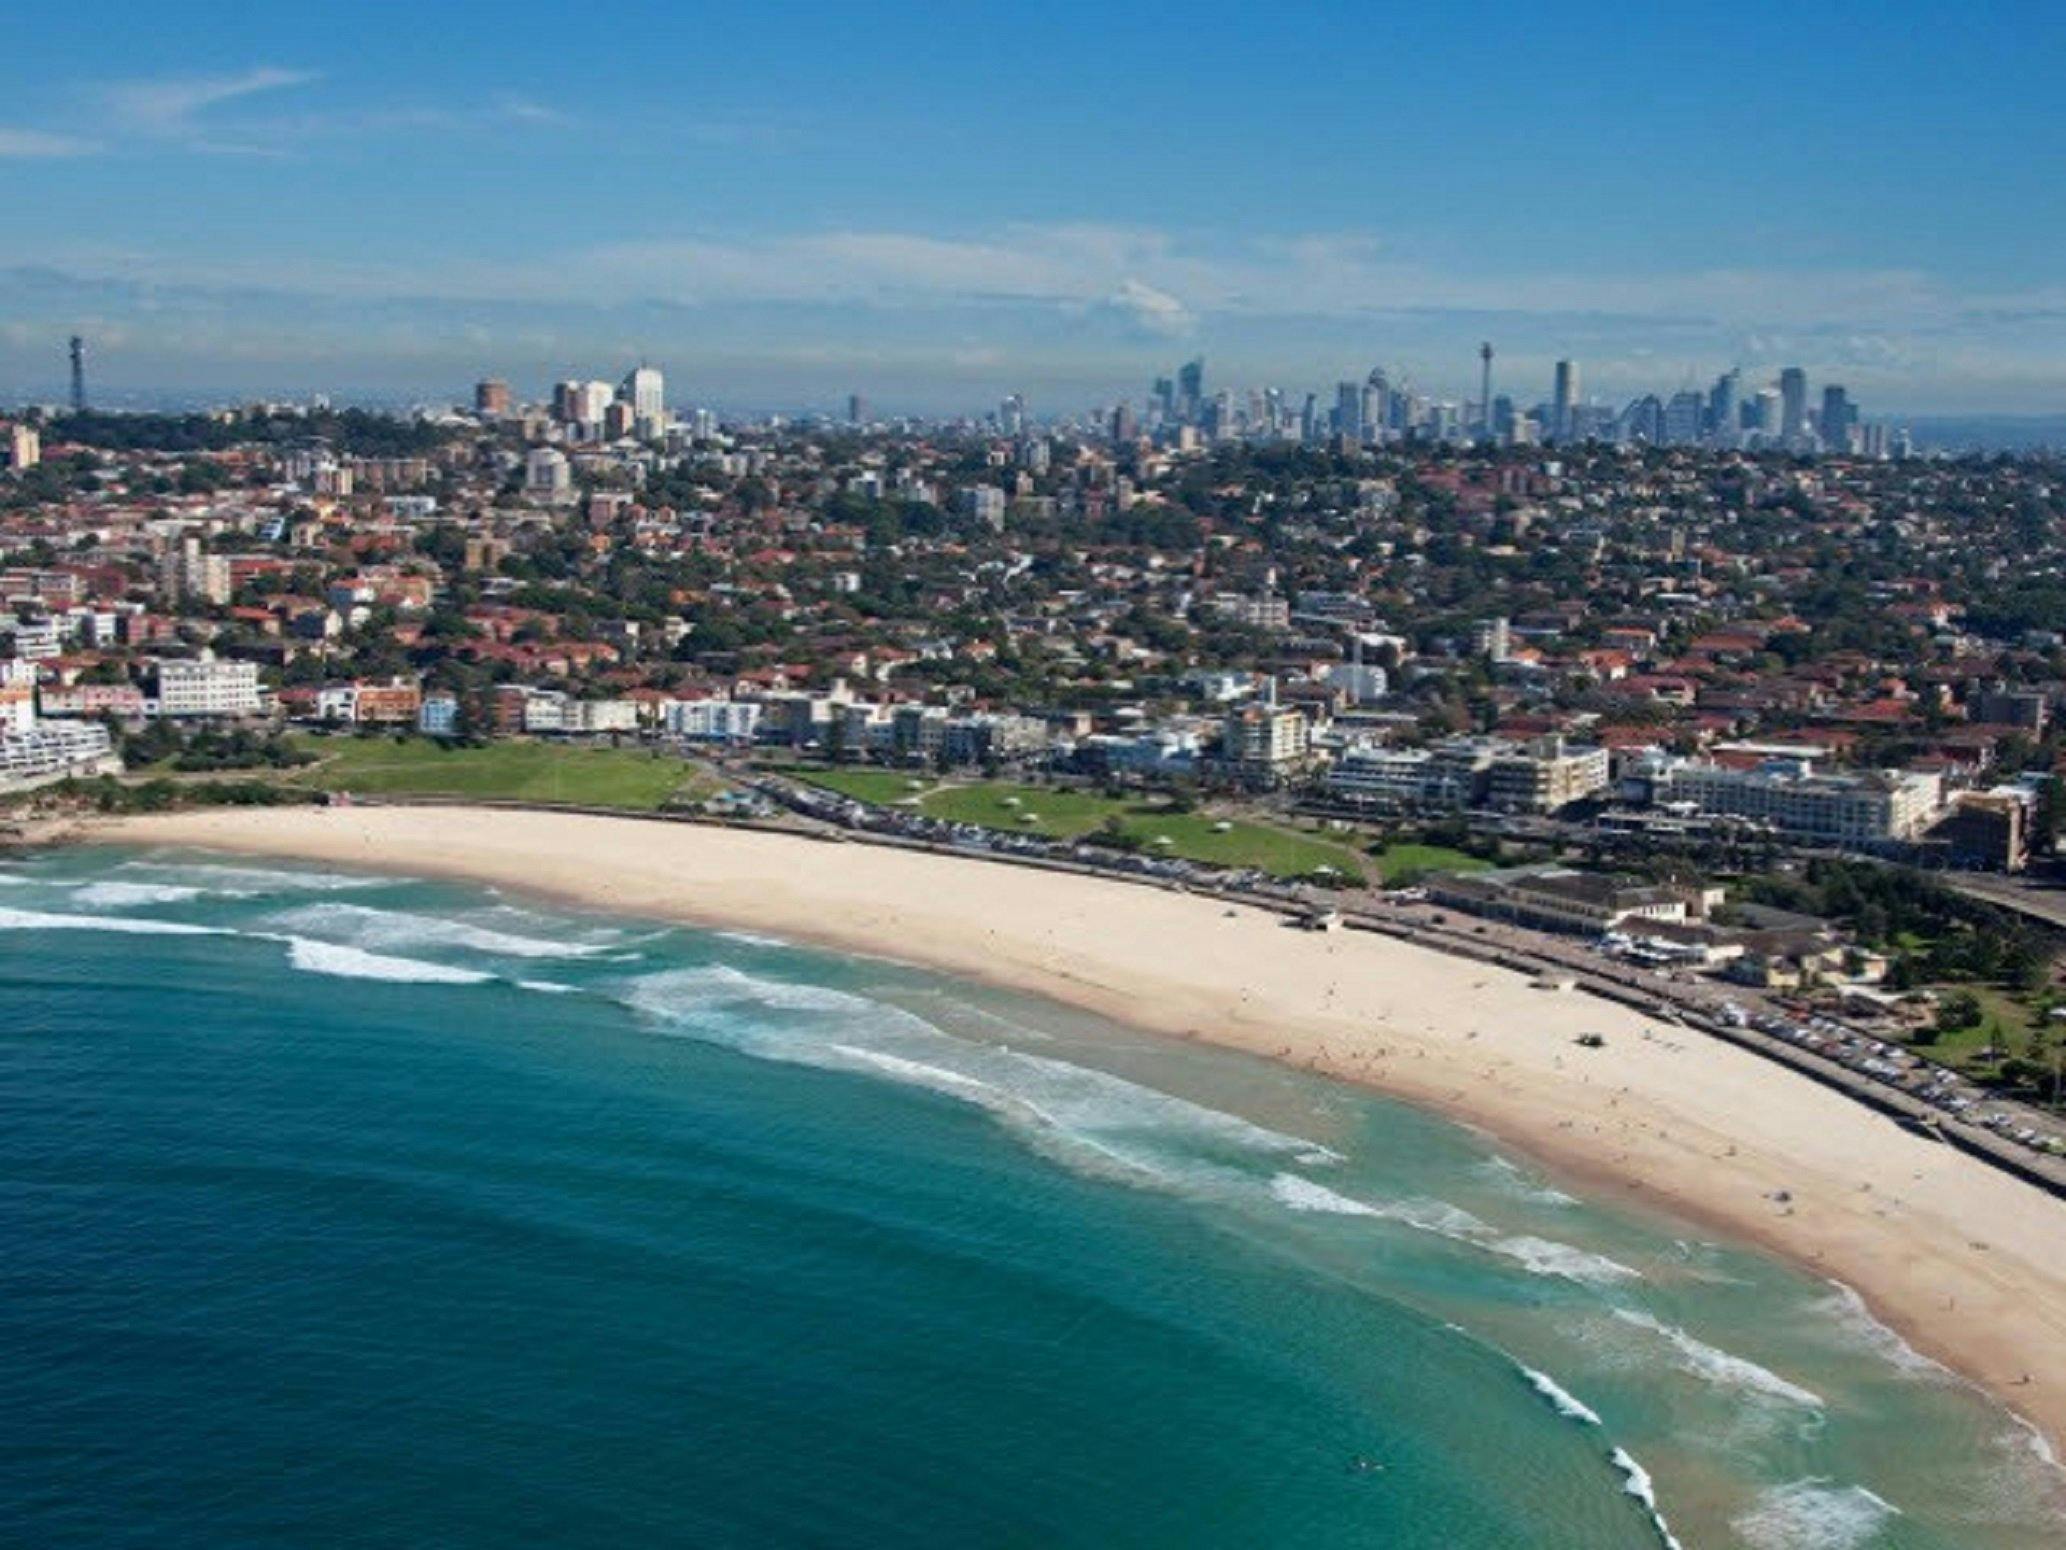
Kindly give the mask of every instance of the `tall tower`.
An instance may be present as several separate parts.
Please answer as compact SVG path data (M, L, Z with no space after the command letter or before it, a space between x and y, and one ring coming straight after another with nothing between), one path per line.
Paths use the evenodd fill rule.
M1493 347L1488 341L1480 345L1481 371L1480 421L1482 438L1487 441L1493 440L1494 428L1491 392L1492 377Z
M72 335L69 340L71 383L71 404L74 412L83 412L87 406L85 379L85 346L82 336Z
M1552 434L1561 441L1572 437L1572 413L1578 394L1579 375L1577 362L1567 359L1558 361L1555 367L1552 418Z
M1790 439L1801 437L1807 432L1807 385L1805 372L1799 367L1787 367L1780 373L1779 386L1781 401L1781 434Z

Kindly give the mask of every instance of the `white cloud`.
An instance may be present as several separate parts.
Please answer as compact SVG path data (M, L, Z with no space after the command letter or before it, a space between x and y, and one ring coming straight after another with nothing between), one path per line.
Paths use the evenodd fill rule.
M1194 331L1198 320L1179 298L1130 277L1102 303L1106 308L1128 320L1132 325L1148 334L1171 338L1184 336Z
M88 154L99 148L92 142L73 136L32 129L0 127L0 159L41 159L71 157Z
M99 96L121 124L139 133L168 138L184 138L199 132L198 119L212 108L252 96L306 84L318 78L313 72L270 66L261 66L227 75L169 77L113 83L102 88Z

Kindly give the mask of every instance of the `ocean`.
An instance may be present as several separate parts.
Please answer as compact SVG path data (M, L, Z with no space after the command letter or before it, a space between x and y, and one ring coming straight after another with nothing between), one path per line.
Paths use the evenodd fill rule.
M1291 1068L1125 1030L1064 1008L900 967L755 937L577 912L470 887L157 850L47 851L0 866L0 1542L39 1546L555 1545L1257 1547L2004 1547L2060 1544L2066 1491L2028 1428L1879 1327L1848 1291L1663 1217L1584 1197L1471 1131Z

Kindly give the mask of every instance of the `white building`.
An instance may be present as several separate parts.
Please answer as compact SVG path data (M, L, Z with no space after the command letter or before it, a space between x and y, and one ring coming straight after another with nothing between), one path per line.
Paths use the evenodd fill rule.
M1944 799L1941 776L1929 773L1872 771L1844 774L1816 774L1806 759L1772 759L1747 770L1689 761L1673 767L1656 788L1657 801L1689 803L1701 812L1740 817L1801 839L1839 844L1872 844L1912 839L1939 816Z
M693 741L731 743L750 743L756 739L763 707L757 702L719 699L671 700L663 709L663 725L667 735Z
M641 421L658 421L665 418L665 404L664 379L661 370L642 364L624 378L620 398L632 407L635 418Z
M36 671L29 661L17 659L0 659L0 735L27 732L36 725Z
M0 732L0 790L19 791L73 776L118 772L121 767L107 729L96 723L36 724L26 730Z
M417 723L418 731L427 736L445 738L457 735L460 705L456 696L445 693L434 693L425 695L419 708Z
M600 699L596 700L569 700L565 707L562 730L570 733L589 734L636 732L639 724L638 702L626 699Z
M571 465L565 455L556 448L542 447L531 450L525 459L525 488L528 494L554 500L568 499L572 489Z
M154 661L157 689L156 714L163 717L233 717L255 715L261 708L257 665L247 662L200 659L165 658Z
M999 487L988 485L967 486L959 491L958 498L961 512L993 530L1001 530L1004 524L1006 504L1005 492Z

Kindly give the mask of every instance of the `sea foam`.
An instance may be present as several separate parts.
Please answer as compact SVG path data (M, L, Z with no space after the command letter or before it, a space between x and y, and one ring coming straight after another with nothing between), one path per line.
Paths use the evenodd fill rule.
M1857 1292L1843 1282L1831 1281L1832 1294L1816 1305L1816 1311L1827 1317L1840 1332L1910 1375L1944 1378L1953 1376L1941 1364L1915 1350L1902 1336L1875 1317Z
M1611 1259L1568 1244L1532 1236L1507 1236L1475 1215L1448 1202L1419 1198L1374 1202L1351 1197L1293 1174L1280 1172L1271 1182L1271 1193L1279 1203L1295 1211L1374 1218L1395 1222L1513 1260L1535 1274L1594 1284L1640 1279L1640 1273Z
M194 886L168 883L144 883L107 880L81 886L71 894L72 902L94 908L115 908L185 902L201 897L204 890Z
M1705 1344L1676 1326L1668 1325L1646 1313L1628 1308L1614 1308L1614 1317L1661 1337L1675 1352L1681 1369L1716 1386L1737 1389L1754 1395L1817 1410L1823 1408L1823 1400L1814 1393L1749 1360Z
M1652 1479L1640 1463L1624 1449L1615 1446L1611 1455L1612 1461L1624 1478L1623 1490L1644 1506L1661 1541L1670 1550L1683 1550L1658 1507Z
M590 957L604 951L600 946L514 934L459 919L347 903L328 902L292 909L277 917L278 923L297 934L310 933L374 951L425 944L453 947L496 956L528 959Z
M1824 1478L1808 1478L1769 1488L1760 1494L1751 1509L1734 1519L1731 1525L1753 1550L1854 1550L1871 1542L1888 1520L1899 1515L1899 1509L1862 1485L1838 1485Z
M297 936L277 937L288 945L291 966L301 971L338 977L401 983L478 984L491 981L494 976L478 971L370 952L363 949Z
M909 1010L840 989L750 974L726 964L642 975L623 986L622 999L662 1029L780 1061L864 1073L927 1089L982 1108L1060 1161L1193 1192L1221 1197L1242 1187L1243 1177L1226 1164L1245 1156L1314 1157L1315 1144L1095 1069L954 1036Z
M1533 1389L1547 1400L1559 1415L1595 1427L1603 1425L1601 1418L1593 1409L1578 1399L1545 1373L1517 1363L1520 1372Z
M61 930L143 935L218 935L233 934L219 928L180 922L133 917L81 915L0 907L0 930Z
M402 879L284 868L271 868L202 861L138 861L124 863L122 870L159 876L215 894L236 897L307 891L333 892L391 885Z

